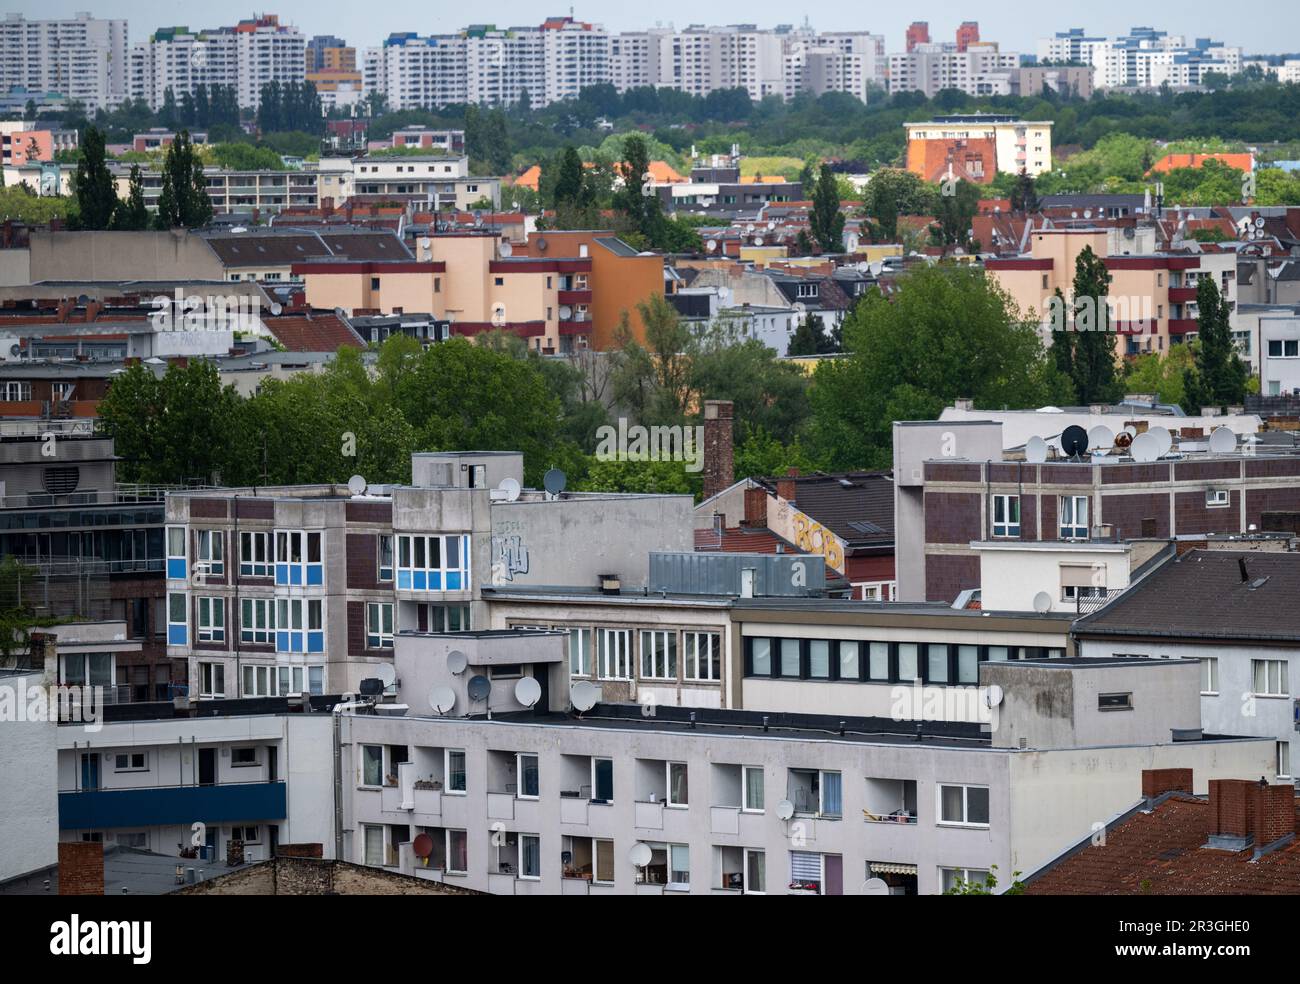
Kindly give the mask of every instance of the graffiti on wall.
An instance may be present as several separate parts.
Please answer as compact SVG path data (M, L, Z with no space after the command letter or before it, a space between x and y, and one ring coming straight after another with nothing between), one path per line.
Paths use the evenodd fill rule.
M513 533L491 536L492 561L491 559L492 583L497 584L513 581L515 576L529 573L529 556L527 547L520 535Z
M823 557L828 568L844 574L845 547L843 541L829 529L793 507L786 501L774 496L768 496L768 524L770 529L802 550Z

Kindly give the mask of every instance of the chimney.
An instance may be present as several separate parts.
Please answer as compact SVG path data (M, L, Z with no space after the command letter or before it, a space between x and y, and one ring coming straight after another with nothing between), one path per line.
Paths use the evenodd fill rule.
M1211 811L1211 823L1208 847L1227 850L1244 850L1249 844L1254 831L1253 807L1255 800L1255 783L1250 780L1232 779L1218 779L1209 781L1209 799Z
M973 400L969 398L956 398L953 403L954 409L961 411L969 411L973 409Z
M104 896L104 859L102 842L58 842L58 895L95 896Z
M794 480L799 476L799 472L797 468L789 468L786 477L778 479L777 484L777 497L785 501L793 503L796 498L796 484Z
M1253 785L1252 832L1254 836L1254 845L1257 851L1275 843L1282 838L1296 833L1295 790L1291 783L1271 785L1262 779Z
M710 400L704 404L703 497L707 499L731 486L734 480L733 435L733 402Z
M746 487L744 494L744 514L741 525L754 528L765 528L767 524L767 506L768 494L765 489L756 486Z
M598 581L601 592L607 595L619 595L621 588L621 580L619 574L615 573L598 574Z
M1239 570L1241 583L1245 583L1250 581L1250 578L1246 562L1244 557L1238 557Z
M1142 794L1145 799L1152 800L1166 793L1176 791L1191 794L1193 790L1193 770L1189 768L1168 768L1142 770Z

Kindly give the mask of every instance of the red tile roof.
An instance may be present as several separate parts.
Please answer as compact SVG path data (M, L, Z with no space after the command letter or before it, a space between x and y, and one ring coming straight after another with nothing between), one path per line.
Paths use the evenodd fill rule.
M765 528L731 527L720 530L713 528L695 530L695 551L700 552L722 552L776 554L779 546L784 553L803 553L797 547Z
M289 351L302 352L334 352L345 346L364 348L364 342L352 327L331 312L309 312L305 314L286 315L264 319L267 326L282 345Z
M1254 860L1254 849L1235 851L1204 848L1215 824L1209 799L1175 792L1148 813L1137 813L1106 831L1104 845L1090 845L1027 882L1026 895L1300 895L1300 843L1293 841Z

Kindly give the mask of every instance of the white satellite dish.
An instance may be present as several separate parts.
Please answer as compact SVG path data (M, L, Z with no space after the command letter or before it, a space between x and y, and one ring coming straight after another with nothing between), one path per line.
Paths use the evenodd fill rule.
M1033 436L1027 442L1025 448L1026 461L1032 463L1042 463L1047 460L1048 448L1047 442L1041 436Z
M580 681L572 685L570 692L571 705L579 712L584 712L591 709L600 700L601 692L597 686L588 681Z
M1264 217L1261 216L1256 218L1254 224L1256 229L1263 230L1266 224Z
M873 877L865 882L863 888L863 894L872 896L885 895L889 895L889 885L882 879Z
M429 703L432 710L438 714L445 714L451 711L455 705L455 693L450 687L433 687L429 696Z
M870 264L870 271L873 276L879 276L882 272L884 268L884 261L875 261Z
M1132 438L1136 438L1138 432L1135 426L1131 424L1124 426L1123 430Z
M724 286L718 288L717 293L720 302L725 303L730 298L731 294L730 288Z
M1235 433L1226 427L1220 426L1211 433L1209 441L1209 448L1211 452L1219 454L1227 454L1235 451L1237 444Z
M777 804L776 811L778 818L784 821L790 820L793 816L795 811L793 803L788 800L783 799Z
M499 247L499 252L502 257L510 257L513 252L513 246L508 242L502 242Z
M1153 462L1159 460L1161 443L1157 437L1149 432L1144 432L1133 439L1129 452L1135 462Z
M997 707L1002 703L1004 696L1003 688L996 684L990 684L985 690L984 698L986 705L990 708Z
M1096 425L1088 431L1089 447L1095 452L1104 454L1114 446L1114 435L1110 428L1104 425Z
M774 220L772 220L767 223L767 228L770 230L775 230L777 227L777 222Z
M572 310L568 305L559 307L560 319L566 321L570 319L572 315Z
M396 673L393 664L383 663L372 666L373 676L381 680L384 684L386 688L394 685L396 681Z
M706 241L705 245L706 251L711 252L709 253L716 251L718 244L716 240L711 239Z
M652 859L653 855L652 849L646 843L638 842L629 849L628 855L628 859L635 867L642 868L646 867Z
M511 502L517 501L521 493L521 486L518 480L511 477L507 477L501 481L498 487L504 501Z
M354 475L349 478L348 483L349 492L354 496L362 495L366 491L367 483L363 476L359 475Z
M279 316L282 312L283 309L281 304L277 302L273 302L270 306L270 313L274 316Z
M539 682L534 677L521 677L515 685L515 698L522 706L533 707L541 697L542 690Z
M1046 591L1040 591L1035 594L1033 601L1033 606L1035 611L1041 614L1050 611L1052 603L1052 596Z
M762 236L755 236L754 241L754 246L760 247L764 244L764 240Z
M1092 216L1092 211L1086 208L1083 214L1085 219L1090 219Z
M1160 449L1158 454L1162 457L1171 450L1173 443L1173 439L1171 434L1167 428L1157 425L1149 429L1148 433L1152 434L1159 444Z
M448 669L453 675L459 675L463 673L468 665L468 658L464 652L457 650L453 650L446 656L446 661Z
M418 244L420 248L427 250L431 247L431 240L427 237L421 237Z

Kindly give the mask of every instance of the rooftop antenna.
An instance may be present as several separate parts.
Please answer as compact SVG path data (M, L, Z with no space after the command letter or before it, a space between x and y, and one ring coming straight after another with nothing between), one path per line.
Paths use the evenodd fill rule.
M514 690L516 700L523 706L531 708L539 701L542 692L540 683L533 677L522 677L517 681Z
M1032 463L1044 463L1047 459L1048 447L1046 442L1041 436L1033 436L1027 442L1025 448L1026 461Z
M594 684L588 681L580 681L572 685L570 692L570 700L573 708L581 714L591 709L599 701L601 693L599 688Z
M1071 425L1065 429L1060 438L1061 447L1063 452L1066 456L1077 460L1088 451L1089 443L1089 435L1085 429L1077 425Z

